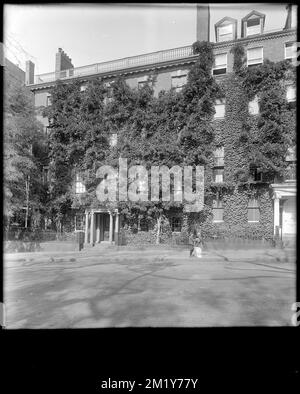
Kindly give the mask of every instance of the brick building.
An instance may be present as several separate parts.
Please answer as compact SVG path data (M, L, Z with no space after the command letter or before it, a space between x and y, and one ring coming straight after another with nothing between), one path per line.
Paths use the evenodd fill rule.
M156 97L160 91L173 89L179 92L186 82L189 70L196 60L197 56L193 54L192 46L186 46L80 67L74 67L68 55L60 47L55 59L55 72L34 76L34 64L28 61L26 69L26 83L34 94L38 119L44 124L45 132L48 132L48 120L41 115L43 108L50 105L51 89L58 79L67 82L77 79L82 83L82 90L89 80L100 77L108 84L118 76L122 76L130 87L139 89L154 70L157 76L153 86ZM287 6L286 24L282 27L272 31L265 31L265 21L269 16L254 10L238 21L226 15L214 25L215 37L210 37L210 11L208 6L197 6L197 23L196 40L213 42L214 64L212 72L218 83L224 84L233 71L233 55L230 51L236 43L242 44L246 53L248 67L262 64L265 59L275 62L296 58L296 23L294 6ZM261 190L261 200L251 199L244 193L236 189L233 194L225 195L223 200L215 199L212 203L212 216L202 224L209 227L211 232L221 233L230 230L234 233L238 233L241 227L249 234L254 228L261 237L269 238L278 233L284 238L294 238L296 231L296 178L292 170L284 180L266 179L254 168L253 181ZM235 132L230 127L230 120L226 114L230 94L230 88L224 98L215 103L215 114L214 125L222 145L215 154L214 162L212 166L212 175L215 183L223 183L226 179L233 155L232 148L222 130L228 130L228 135ZM111 242L118 239L120 220L118 211L109 211L103 210L87 210L85 220L85 242L92 244L107 240ZM296 99L295 86L286 86L286 100L293 103ZM171 219L173 233L181 232L182 219L176 216ZM258 100L253 100L249 105L249 113L255 118L259 111ZM77 193L84 193L85 188L78 177L75 181ZM291 163L291 169L295 164L296 158L292 153L288 159Z

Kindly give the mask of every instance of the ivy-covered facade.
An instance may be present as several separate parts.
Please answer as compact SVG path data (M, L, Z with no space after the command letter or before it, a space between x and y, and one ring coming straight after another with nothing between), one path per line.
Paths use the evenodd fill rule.
M122 243L186 242L189 232L197 226L205 238L235 237L263 239L271 239L275 236L292 239L295 235L296 205L295 151L296 141L295 51L296 29L291 26L289 12L285 27L275 32L264 32L265 15L254 11L242 19L242 32L239 38L235 19L225 17L215 25L217 43L209 43L204 40L194 44L191 51L168 60L106 72L73 78L69 70L64 71L66 76L57 81L45 82L41 75L38 82L30 86L35 95L37 111L49 133L51 144L60 143L52 151L58 178L63 175L61 169L85 163L85 170L90 170L94 164L113 164L120 157L130 156L132 164L172 165L176 164L205 165L205 203L200 213L187 213L184 206L151 204L102 205L88 192L96 185L76 171L69 176L70 191L56 189L56 199L62 208L58 213L65 218L73 218L70 227L85 230L85 242L92 245L104 241ZM54 123L48 97L52 94L52 108L59 108L59 98L54 102L61 92L69 91L73 120L84 115L82 124L78 124L77 133L89 132L90 138L84 147L94 162L86 165L87 159L80 161L80 147L68 156L68 140L73 142L76 137L67 117L62 121ZM86 109L83 102L87 93ZM65 157L72 157L72 164ZM160 145L163 151L158 154Z

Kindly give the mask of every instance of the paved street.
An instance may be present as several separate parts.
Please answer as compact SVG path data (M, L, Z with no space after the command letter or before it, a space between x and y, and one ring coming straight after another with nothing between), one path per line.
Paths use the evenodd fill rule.
M291 325L291 306L295 299L295 263L293 254L278 250L231 250L205 253L202 259L189 258L187 250L166 248L158 249L154 247L136 248L125 247L115 248L96 247L80 252L50 253L23 253L6 255L4 260L5 268L5 300L7 320L6 328L77 328L144 326L269 326L284 326Z

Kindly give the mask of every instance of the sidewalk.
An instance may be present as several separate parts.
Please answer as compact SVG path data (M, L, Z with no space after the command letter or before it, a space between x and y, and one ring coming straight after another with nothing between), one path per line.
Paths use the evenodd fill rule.
M4 254L4 262L7 267L20 266L21 263L47 263L73 262L87 259L95 257L125 257L133 256L135 257L142 256L144 251L150 252L152 256L156 255L159 257L167 258L172 255L172 259L178 259L189 258L189 249L176 249L176 254L174 255L175 249L170 246L156 248L155 245L133 247L104 245L100 247L99 246L83 249L82 251L32 252L10 253ZM202 259L192 258L204 262L249 262L254 261L278 263L294 263L296 258L296 251L292 249L276 249L250 249L246 250L230 249L222 251L216 250L203 251Z

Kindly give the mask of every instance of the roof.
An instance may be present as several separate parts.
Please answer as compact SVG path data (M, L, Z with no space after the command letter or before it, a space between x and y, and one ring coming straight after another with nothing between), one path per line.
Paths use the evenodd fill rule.
M265 17L266 15L255 10L253 10L243 18L242 17L242 21L246 20L253 16L256 16L264 19L265 21Z
M216 23L215 22L215 26L218 26L222 24L226 21L233 22L233 23L237 23L237 20L233 18L226 16Z

